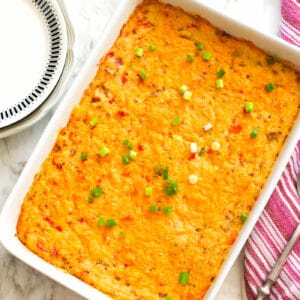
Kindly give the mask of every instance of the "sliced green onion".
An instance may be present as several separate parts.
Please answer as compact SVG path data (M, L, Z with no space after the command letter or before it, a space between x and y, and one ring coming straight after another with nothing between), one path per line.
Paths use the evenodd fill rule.
M182 285L187 285L189 278L189 273L187 272L181 272L179 276L179 283Z
M98 187L97 187L93 189L92 192L93 196L96 197L100 197L102 194L102 188Z
M198 42L196 45L197 49L201 51L202 50L204 49L204 42Z
M165 180L169 180L168 179L169 174L168 176L169 168L167 165L163 170L163 174L161 175L163 175L163 179Z
M171 124L175 126L179 124L180 124L181 121L180 118L177 117L173 119L171 123Z
M133 150L131 150L129 154L129 158L132 160L135 160L137 156L137 152Z
M188 87L185 85L181 85L183 86L180 86L179 91L182 95L183 94L188 90Z
M240 217L241 221L244 222L247 220L248 216L246 214L242 214Z
M86 160L88 158L88 154L85 152L83 153L82 153L80 158L81 158L82 161Z
M175 195L179 192L178 185L177 181L168 179L167 181L166 179L166 183L164 187L163 186L163 191L166 196L170 196Z
M90 122L90 126L93 127L99 122L97 121L99 121L97 117L94 117Z
M274 90L275 88L275 87L274 83L267 83L265 86L265 90L268 92L270 92Z
M145 80L147 77L147 73L144 71L140 71L139 75L142 80Z
M173 207L171 206L165 206L163 209L163 214L167 215L172 213L173 211Z
M153 44L152 43L149 47L149 49L152 53L153 52L156 50L156 46Z
M255 138L259 133L257 129L253 129L250 134L251 139L252 138Z
M110 153L110 150L106 147L104 147L100 150L99 155L101 158L102 158L106 156L106 155Z
M224 85L223 79L217 79L216 82L216 88L221 89L225 86Z
M220 78L222 78L225 74L226 72L222 69L220 69L217 73L217 77Z
M111 228L117 225L116 221L113 219L108 219L106 222L106 226L109 228Z
M145 51L141 48L137 48L135 53L136 57L141 58L143 56L144 52Z
M210 60L212 56L211 52L207 51L204 51L202 56L203 60L208 61Z
M165 298L165 300L172 300L172 298L168 296L168 297Z
M187 53L186 58L187 62L192 63L194 62L194 57L192 55L188 54Z
M184 100L191 100L192 96L192 92L187 90L187 91L184 92L183 97Z
M149 210L151 213L155 213L157 210L157 209L156 205L153 204L149 206Z
M124 145L128 147L127 148L128 150L132 150L133 148L133 146L131 142L127 139L126 138L123 142Z
M130 163L130 159L127 155L123 155L125 156L122 156L122 160L124 164L129 164Z
M94 188L90 191L90 193L88 199L89 202L93 202L95 197L100 197L102 194L102 188L98 187Z
M145 195L147 196L151 196L153 193L153 188L148 186L145 188Z
M97 221L98 225L98 226L102 227L103 225L104 227L105 221L103 216L100 216L98 219L98 223Z
M245 111L249 113L254 111L254 106L253 102L246 102L245 105Z

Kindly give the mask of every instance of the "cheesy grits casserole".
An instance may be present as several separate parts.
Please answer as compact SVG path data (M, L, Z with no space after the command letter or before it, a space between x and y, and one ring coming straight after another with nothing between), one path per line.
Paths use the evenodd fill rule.
M299 112L300 98L300 75L290 64L264 52L251 43L235 38L210 24L199 16L191 15L176 7L153 0L146 0L138 6L122 29L112 48L100 62L98 72L84 93L80 102L73 110L67 126L60 131L55 144L36 176L23 204L17 226L17 236L26 247L48 262L62 269L115 299L163 299L167 300L190 299L202 299L218 273L271 171L277 156Z

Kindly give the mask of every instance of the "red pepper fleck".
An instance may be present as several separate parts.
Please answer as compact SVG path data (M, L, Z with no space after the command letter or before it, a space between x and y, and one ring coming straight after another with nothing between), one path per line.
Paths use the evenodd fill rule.
M109 100L110 105L111 104L115 103L115 99L113 98Z
M108 57L114 57L114 52L109 52L108 55Z
M124 263L124 268L126 268L133 265L131 264L133 263Z
M161 286L165 286L166 284L162 282L159 282L160 287Z
M53 248L51 252L51 255L57 257L59 256L59 253L57 249L55 248Z
M242 94L245 92L242 90L240 90L239 93Z
M239 133L242 129L242 126L240 125L233 125L229 128L229 132L235 134Z
M138 150L143 151L144 149L143 145L139 144L138 146Z
M139 20L137 23L138 26L143 26L145 28L149 28L153 26L153 24L151 22L142 20Z
M81 223L85 222L85 218L80 218L78 221Z
M206 151L207 154L209 154L213 153L213 150L210 148L209 147Z
M62 232L62 228L63 227L59 226L54 227L60 232Z
M191 153L188 159L191 160L196 158L196 153Z
M135 219L131 216L130 215L126 216L122 218L119 219L122 221L132 221Z
M53 220L52 220L47 216L43 219L46 221L52 226L54 226L54 224Z
M118 111L117 113L117 117L124 117L128 115L129 114L123 111Z
M127 75L128 77L128 73L126 72L122 75L121 80L121 81L123 85L127 83L126 82L128 81Z
M125 171L125 173L124 171L122 175L126 177L130 177L131 175L132 174L128 171Z

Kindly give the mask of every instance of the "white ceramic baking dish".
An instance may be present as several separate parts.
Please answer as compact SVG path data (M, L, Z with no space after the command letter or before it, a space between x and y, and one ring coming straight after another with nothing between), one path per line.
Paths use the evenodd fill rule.
M99 60L110 48L119 34L120 30L140 0L123 0L120 4L112 19L85 65L64 98L45 131L9 197L2 211L0 218L0 239L4 246L14 255L29 265L88 299L111 299L100 292L76 278L49 264L25 248L16 237L16 225L23 200L33 180L34 176L51 149L56 139L59 129L65 126L74 105L78 103L84 91L96 73ZM195 0L165 0L165 2L181 7L189 12L201 15L214 25L237 37L245 38L270 53L290 61L300 70L300 50L275 37L260 33L206 6ZM235 261L274 188L299 138L300 126L300 119L298 118L281 152L270 176L239 236L223 265L218 276L206 295L205 299L214 299L225 278Z

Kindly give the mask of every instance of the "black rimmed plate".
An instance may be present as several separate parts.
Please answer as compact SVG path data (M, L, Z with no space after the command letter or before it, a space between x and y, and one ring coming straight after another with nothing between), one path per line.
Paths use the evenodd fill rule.
M0 130L23 119L31 114L45 102L57 84L62 74L64 68L68 46L67 43L67 33L65 21L59 6L55 0L6 0L0 2L0 34L2 41L0 49Z

